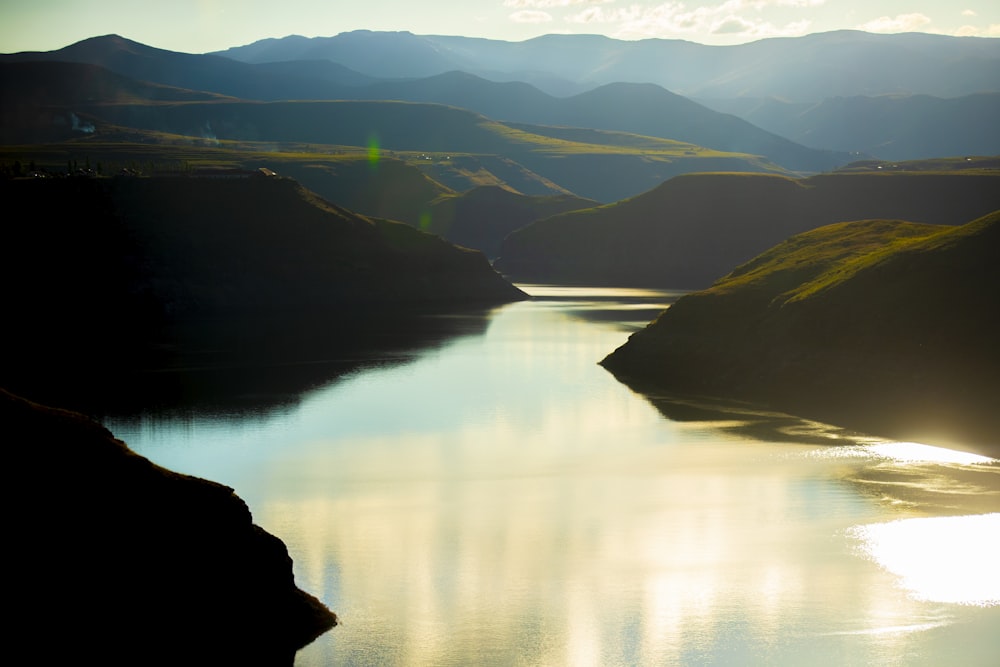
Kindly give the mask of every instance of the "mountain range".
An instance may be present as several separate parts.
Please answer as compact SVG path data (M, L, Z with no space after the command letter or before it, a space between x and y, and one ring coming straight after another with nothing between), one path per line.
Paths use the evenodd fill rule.
M651 83L691 98L776 97L795 102L818 101L827 97L910 93L954 97L989 90L1000 90L1000 40L951 37L918 33L885 35L843 30L800 37L766 39L735 46L709 46L678 40L651 39L628 41L593 35L548 35L520 42L451 36L416 35L406 32L379 32L360 30L329 37L268 39L214 53L247 63L267 63L298 60L327 60L374 78L424 78L451 71L462 71L495 81L525 81L556 95L574 94L609 83Z
M148 47L114 35L89 39L53 52L0 55L0 62L46 59L94 64L135 79L252 100L325 99L388 99L442 103L474 110L496 120L623 131L689 142L722 151L755 153L794 171L819 172L849 161L848 152L862 152L893 160L1000 152L1000 139L990 118L1000 112L1000 99L982 93L1000 92L1000 40L838 32L786 40L764 40L740 47L712 47L662 40L623 42L606 38L556 35L520 43L359 31L326 38L287 37L207 55L180 54ZM572 86L572 94L559 95L527 74L547 67L545 77L590 75L591 79Z

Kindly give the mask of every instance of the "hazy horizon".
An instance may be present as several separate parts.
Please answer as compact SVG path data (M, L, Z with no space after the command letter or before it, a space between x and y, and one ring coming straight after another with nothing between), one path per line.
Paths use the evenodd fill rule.
M470 0L458 5L440 0L379 0L335 6L313 0L290 0L278 6L237 3L232 0L184 0L166 5L108 0L103 2L58 0L46 3L25 3L4 7L0 27L0 53L55 50L90 37L113 34L162 49L190 53L206 53L244 45L263 39L290 36L325 37L355 30L405 31L423 35L456 35L517 42L548 34L593 34L628 40L648 38L680 39L709 45L733 45L773 37L793 37L838 30L860 30L877 33L919 32L959 36L1000 37L1000 5L990 0L970 0L947 5L931 0L735 0L685 3L681 2L598 0Z

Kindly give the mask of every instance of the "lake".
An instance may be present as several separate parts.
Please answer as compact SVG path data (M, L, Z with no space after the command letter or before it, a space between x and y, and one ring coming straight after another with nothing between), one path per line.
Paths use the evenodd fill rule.
M308 384L267 394L258 382L230 382L226 401L202 400L104 417L113 434L158 464L230 485L248 503L256 522L288 544L298 584L336 611L344 623L298 652L295 665L996 665L1000 641L1000 462L916 443L891 442L744 406L634 393L597 364L679 293L523 285L533 299L463 316L438 316L445 334L409 348L370 349L322 379L330 358L315 359ZM245 378L253 368L213 370Z

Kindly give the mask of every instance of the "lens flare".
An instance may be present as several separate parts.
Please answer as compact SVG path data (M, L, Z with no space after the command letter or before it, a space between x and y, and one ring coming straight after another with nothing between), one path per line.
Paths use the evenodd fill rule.
M369 138L367 148L367 155L369 164L372 169L377 168L380 158L380 148L378 136L373 133Z

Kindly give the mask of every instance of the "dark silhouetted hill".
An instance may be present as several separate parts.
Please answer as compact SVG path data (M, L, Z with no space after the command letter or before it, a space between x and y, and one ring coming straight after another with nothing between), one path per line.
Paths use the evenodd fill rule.
M7 322L2 338L2 359L6 384L36 399L54 394L70 404L81 387L108 385L107 379L164 363L162 357L184 356L185 350L175 350L178 328L209 327L217 333L197 337L196 344L217 340L217 357L251 357L285 359L296 356L277 349L315 331L329 342L344 339L357 348L355 332L367 332L366 323L374 317L403 324L414 314L480 308L525 297L493 270L483 253L457 247L402 223L363 217L325 202L290 179L267 177L177 177L60 178L0 180L0 193L12 209L31 213L7 226L6 241L0 250L0 281ZM308 344L325 355L346 354L346 346ZM207 348L208 363L217 363Z
M1000 173L870 173L823 174L802 180L757 174L695 174L676 177L640 196L602 207L568 213L538 221L508 236L495 266L520 281L581 282L587 284L641 285L674 288L703 288L736 266L791 235L838 221L874 218L893 218L939 224L959 224L1000 207Z
M363 83L369 79L338 64L307 62L295 67L293 72L285 65L253 65L218 56L181 53L152 47L115 35L106 35L81 41L58 50L47 52L25 52L0 56L0 62L53 61L92 64L133 79L175 87L211 92L246 99L324 99L335 95L341 86Z
M567 211L593 207L598 203L569 195L549 196L528 196L495 186L481 186L460 194L444 195L432 203L422 226L425 230L439 235L456 244L481 250L489 257L495 257L498 253L502 240L510 233L536 220Z
M249 509L230 487L160 468L132 451L103 427L80 414L39 406L0 389L0 418L11 469L20 471L21 483L5 492L10 502L32 498L10 517L6 527L7 567L16 575L5 591L13 614L8 651L18 654L44 652L43 662L55 664L91 659L105 665L242 664L293 665L295 651L335 625L338 619L320 601L296 587L288 551L280 540L253 524Z
M219 176L138 178L123 177L8 180L1 185L4 198L15 210L31 211L31 219L11 226L4 254L4 301L17 309L37 309L66 318L70 313L119 316L126 312L155 320L234 314L280 315L373 306L400 307L417 305L498 302L521 298L521 294L493 271L482 254L461 249L400 223L362 217L323 201L291 179L222 172Z
M662 391L740 399L884 436L959 447L999 456L995 435L1000 427L1000 295L1000 210L962 226L947 227L881 220L840 223L797 235L744 264L706 290L682 298L601 363L639 391Z

